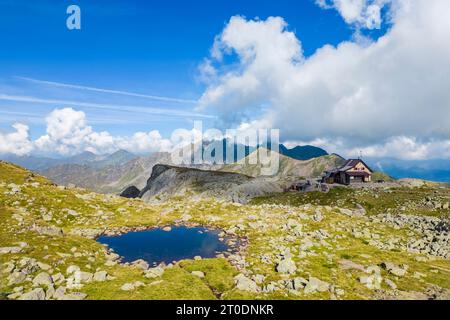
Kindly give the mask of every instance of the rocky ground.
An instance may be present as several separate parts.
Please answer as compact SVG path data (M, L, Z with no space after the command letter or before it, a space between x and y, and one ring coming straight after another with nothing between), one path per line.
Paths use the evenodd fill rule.
M9 164L0 161L0 298L8 299L281 299L450 299L450 275L449 190L437 188L398 188L382 190L333 190L328 194L284 194L256 199L250 204L245 205L209 199L175 197L162 203L147 204L140 200L100 195L81 189L71 189L55 186L46 179ZM172 226L176 224L199 225L222 229L222 237L238 247L214 259L195 258L153 268L143 261L122 265L119 256L95 241L97 235L122 233L130 230Z

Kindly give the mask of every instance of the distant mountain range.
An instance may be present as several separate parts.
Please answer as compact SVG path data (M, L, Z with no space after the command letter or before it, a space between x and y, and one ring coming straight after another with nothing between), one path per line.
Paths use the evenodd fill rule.
M29 156L0 155L0 159L14 163L33 171L43 174L59 184L65 185L72 184L105 193L120 193L124 187L133 185L140 189L145 186L154 166L158 164L174 165L171 161L171 155L167 153L155 153L148 156L138 156L124 150L120 150L111 154L101 155L96 155L90 152L86 152L70 157L57 159L45 157ZM290 149L281 143L279 147L279 152L282 156L280 162L281 167L279 176L286 180L290 180L296 177L309 177L316 176L326 169L332 169L338 166L342 158L337 155L329 155L325 150L312 146L299 146ZM434 160L410 161L385 158L365 158L364 160L375 170L386 174L396 179L407 178L414 178L440 182L450 182L450 160ZM189 165L189 167L206 170L221 170L245 174L253 177L258 176L261 168L251 165L241 166L238 161L254 152L258 148L234 144L227 140L223 140L223 149L224 159L227 159L227 155L234 151L234 163L224 165L211 163L200 165ZM213 142L205 142L202 147L204 152L210 152L214 157ZM243 148L244 152L239 157L236 153L238 147ZM319 161L307 162L318 158Z
M326 151L320 148L312 146L297 146L291 149L280 143L278 152L282 155L298 160L308 160L328 155ZM248 156L258 148L256 147L251 147L246 145L233 143L227 139L222 140L223 148L223 158L224 162L227 162L227 155L234 152L234 161L232 162L237 162L243 158ZM216 145L212 142L205 142L203 145L204 151L208 152ZM242 155L238 155L237 153L238 147L245 151ZM213 150L211 150L212 157L215 155ZM263 145L258 147L262 147L266 148L269 146Z
M10 154L4 155L0 155L0 159L16 164L33 171L37 171L41 172L57 166L69 165L88 166L94 169L100 169L113 165L120 165L140 157L124 150L120 150L111 154L99 155L87 151L80 154L69 157L61 158L56 158L33 156L18 156ZM282 144L279 146L280 154L299 160L307 160L323 156L328 154L325 150L311 146L298 146L290 150ZM247 156L256 150L256 147L252 147L239 144L234 144L225 138L223 141L223 160L226 162L228 155L234 153L233 162L236 162ZM215 156L212 142L205 142L202 149L206 152L210 151L212 156ZM238 147L245 151L240 156L237 153Z
M1 155L0 154L0 159L19 165L29 170L41 172L57 166L68 165L88 165L94 168L103 168L110 165L114 165L130 161L137 156L124 150L120 150L111 154L101 155L96 155L93 153L87 151L74 156L63 158L55 158L32 156Z
M312 159L317 158L328 155L327 151L324 150L320 148L312 146L297 146L291 149L289 149L281 143L280 148L280 154L297 160L301 160L303 161Z

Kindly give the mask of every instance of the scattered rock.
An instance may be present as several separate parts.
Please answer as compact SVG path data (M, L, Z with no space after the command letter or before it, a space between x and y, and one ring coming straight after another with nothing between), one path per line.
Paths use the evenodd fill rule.
M77 271L74 273L74 277L78 280L77 281L81 283L86 283L91 282L93 278L93 274L89 272Z
M0 254L13 254L20 253L22 251L22 247L1 247L0 250Z
M132 265L141 269L145 271L146 270L148 270L150 266L149 265L145 260L141 259L140 259L138 260L137 260L133 262L132 261Z
M93 281L98 282L102 282L107 281L108 277L108 273L105 271L98 271L94 274L93 279Z
M15 268L15 264L12 262L8 262L3 264L4 268L3 268L2 272L5 273L9 274L13 272Z
M69 275L74 273L78 271L80 271L80 267L79 267L75 265L73 265L69 266L66 270L66 274Z
M201 271L192 271L191 274L200 278L204 278L205 276L205 274Z
M397 286L392 280L385 278L384 281L388 287L389 286L392 290L396 290L397 288Z
M32 230L42 235L55 236L63 236L64 233L62 229L57 227L51 226L40 226L34 225L36 226L33 226Z
M260 289L256 282L255 282L244 275L243 274L239 274L234 278L236 283L236 288L241 291L254 292L258 292L261 290Z
M398 266L390 262L383 262L381 265L382 268L386 270L390 273L396 276L401 277L405 276L405 275L407 272L407 266Z
M156 268L151 268L146 271L145 273L145 277L148 278L156 278L161 277L164 273L164 269L161 267L154 267Z
M122 284L121 290L124 291L130 291L134 290L135 287L134 286L132 283L127 283L123 285Z
M361 265L349 260L343 259L344 260L339 260L338 263L341 268L345 270L357 270L365 272L365 267Z
M24 294L19 297L19 300L45 300L46 296L46 295L45 291L41 288L37 288L33 290Z
M57 274L52 275L52 279L55 284L59 284L65 281L65 277L61 273L57 273Z
M192 216L188 214L184 214L181 218L184 222L186 222L192 219Z
M377 290L381 288L382 277L378 274L374 274L369 276L363 275L365 276L361 276L357 279L361 282L360 283L365 285L368 289L373 290Z
M256 282L258 284L262 284L264 282L265 278L265 276L264 275L256 274L258 275L254 275L252 278L252 280Z
M353 214L352 210L347 209L343 208L340 208L339 210L341 214L347 215L348 216L352 216Z
M300 278L295 278L293 281L293 289L297 291L299 291L305 288L309 281L303 278L299 277Z
M62 287L58 287L53 294L53 298L57 300L64 300L66 289L65 287L61 286Z
M127 188L120 194L121 197L133 199L138 198L141 192L138 188L134 186L131 186Z
M55 290L53 286L54 285L49 285L46 291L46 298L44 299L48 300L52 299L55 292Z
M80 300L84 300L87 296L87 294L79 292L74 292L63 296L61 300L73 300L71 301Z
M321 211L317 209L316 209L315 213L313 217L313 220L316 222L321 222L323 220L323 216Z
M8 284L9 286L22 283L23 282L26 280L27 275L25 272L21 271L17 272L14 272L8 276Z
M329 291L330 287L330 284L326 282L321 280L314 277L310 277L308 282L304 290L305 294L310 294L316 292L324 292Z
M33 280L33 285L38 286L50 286L53 284L53 280L51 276L48 273L44 272L40 272Z
M145 286L145 284L141 282L137 281L133 283L125 283L121 288L122 291L131 291L135 290L135 289L140 287Z
M51 268L51 266L47 264L40 262L37 263L40 269L46 271L50 270Z
M279 262L276 268L276 271L280 273L289 274L293 274L296 272L297 268L295 262L289 258L287 259L285 259Z
M105 262L105 266L110 267L117 265L117 263L118 262L109 260Z

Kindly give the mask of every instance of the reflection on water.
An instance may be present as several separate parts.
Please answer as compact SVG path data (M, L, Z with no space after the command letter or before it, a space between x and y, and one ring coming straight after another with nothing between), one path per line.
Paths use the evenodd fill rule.
M132 262L139 259L143 259L150 264L168 263L185 259L191 259L196 256L200 256L204 258L211 258L215 257L217 253L224 252L228 249L224 243L219 241L218 232L200 228L175 227L169 232L160 229L138 232L131 232L123 235L110 237L105 236L97 239L98 242L107 245L124 258L123 262Z

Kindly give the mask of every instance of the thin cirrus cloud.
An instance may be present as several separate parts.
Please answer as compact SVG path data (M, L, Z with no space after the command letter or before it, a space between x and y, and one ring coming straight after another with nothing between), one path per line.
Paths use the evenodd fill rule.
M196 100L167 97L150 95L141 94L132 92L117 90L113 90L94 87L63 83L59 82L43 80L26 77L21 76L17 76L14 78L18 79L38 84L59 87L81 90L89 91L93 92L113 94L134 97L143 98L153 100L168 102L182 103L191 104L195 104L199 101Z
M134 113L162 115L172 117L181 117L214 118L214 116L200 113L192 113L191 111L187 111L176 109L158 108L139 106L117 105L93 103L89 102L65 100L37 98L38 97L16 95L0 94L0 100L6 101L19 102L38 104L60 105L64 105L88 108L97 109L101 109L113 111L132 112Z

